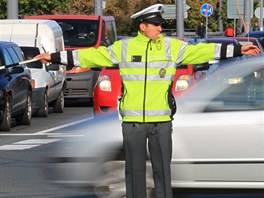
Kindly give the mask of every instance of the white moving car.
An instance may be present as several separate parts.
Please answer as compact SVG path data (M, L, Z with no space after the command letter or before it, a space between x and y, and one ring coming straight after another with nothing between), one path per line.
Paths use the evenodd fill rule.
M187 92L177 99L177 112L173 121L173 154L171 166L172 170L172 187L191 189L196 188L233 189L256 189L264 190L264 61L264 56L259 56L220 66L218 71L214 72L206 79L202 80ZM51 157L54 162L49 170L53 181L78 186L95 188L96 192L104 197L125 197L125 185L124 158L122 154L122 140L121 123L118 119L116 114L111 116L99 117L87 123L81 123L64 130L64 132L86 134L79 139L65 139ZM147 182L149 189L153 188L151 169L148 162Z

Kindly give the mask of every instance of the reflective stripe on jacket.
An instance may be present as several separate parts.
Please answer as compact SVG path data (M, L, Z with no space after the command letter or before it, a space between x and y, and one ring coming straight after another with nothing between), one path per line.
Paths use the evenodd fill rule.
M173 103L173 98L171 92L171 86L176 70L176 65L181 64L198 64L207 62L211 60L241 55L240 46L223 46L220 44L210 44L200 43L196 45L189 45L185 42L177 39L160 36L157 41L153 41L138 32L138 36L130 39L117 41L112 45L107 48L102 46L96 49L92 48L70 52L61 52L59 56L53 55L52 59L65 64L76 65L83 67L111 66L118 63L124 91L120 105L120 111L123 121L128 122L159 122L170 121L175 111Z

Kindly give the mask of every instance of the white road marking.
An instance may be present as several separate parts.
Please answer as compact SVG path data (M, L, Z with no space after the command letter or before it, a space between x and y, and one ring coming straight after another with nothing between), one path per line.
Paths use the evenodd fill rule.
M13 143L14 144L29 144L27 145L34 144L46 144L54 142L61 140L62 139L29 139L27 140L21 141Z
M62 139L30 139L22 141L21 141L10 144L11 145L6 145L0 146L0 150L21 150L30 149L34 147L36 147L41 145L50 143L55 142L60 140Z
M49 133L48 132L47 137L62 137L60 138L65 137L82 137L86 135L80 134L72 134L66 133L68 134L64 133Z
M0 150L22 150L29 149L40 145L2 145L4 146L0 146Z
M66 124L56 127L45 130L35 133L33 134L36 135L42 135L47 133L53 131L64 128L70 126L77 124L93 119L95 117L92 117L84 119L78 121L67 124Z
M51 128L41 131L34 133L30 134L32 133L16 133L12 132L8 133L0 133L0 136L34 136L45 135L50 132L53 131L57 130L70 126L77 124L93 119L95 117L91 117L89 118L83 119L81 120L66 124Z
M49 137L80 137L85 135L79 134L70 134L64 133L66 134L60 133L49 133L49 132L57 130L70 126L77 124L93 119L93 117L89 117L91 118L88 118L80 120L66 124L51 128L31 134L29 133L12 133L14 132L8 133L0 133L0 136L37 136L46 135ZM0 150L23 150L28 149L42 145L54 142L61 140L62 139L29 139L27 140L21 141L13 143L8 145L4 145L0 146Z

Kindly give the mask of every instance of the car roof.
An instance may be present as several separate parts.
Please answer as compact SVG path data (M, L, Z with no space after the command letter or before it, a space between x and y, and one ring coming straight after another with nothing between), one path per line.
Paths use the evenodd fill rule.
M0 48L2 49L8 46L18 46L16 43L12 42L4 41L0 41Z
M264 35L264 31L253 31L249 32L246 36L249 36L247 35L256 37L260 36L258 37L263 37Z
M238 43L238 41L234 38L219 37L215 37L217 38L208 38L204 39L206 41L204 42L211 43Z
M97 15L36 15L34 16L24 16L24 19L46 19L55 20L53 19L62 20L70 19L75 20L97 20L101 17ZM100 16L105 20L112 20L115 18L112 16Z

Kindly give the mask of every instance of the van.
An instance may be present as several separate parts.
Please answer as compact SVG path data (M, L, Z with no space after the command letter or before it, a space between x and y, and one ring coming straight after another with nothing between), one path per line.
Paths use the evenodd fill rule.
M98 48L100 46L107 46L111 44L117 40L116 26L114 17L110 16L99 16L77 15L41 15L37 16L25 16L24 19L48 19L55 20L61 27L63 32L65 49L68 50L72 50L85 48L92 47ZM65 93L65 98L72 98L93 99L93 91L94 87L99 75L99 72L100 71L88 68L73 67L72 69L66 71L67 79L67 85Z
M26 59L31 59L38 54L46 52L56 52L64 50L64 44L62 30L60 26L55 21L49 20L26 20L17 19L13 20L0 20L0 40L16 42L22 50ZM46 65L39 62L28 63L27 65L31 72L32 78L35 82L35 87L33 88L32 99L32 114L43 117L47 117L49 106L53 106L53 112L62 113L64 108L64 92L66 85L66 67L62 65Z

